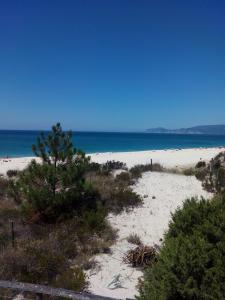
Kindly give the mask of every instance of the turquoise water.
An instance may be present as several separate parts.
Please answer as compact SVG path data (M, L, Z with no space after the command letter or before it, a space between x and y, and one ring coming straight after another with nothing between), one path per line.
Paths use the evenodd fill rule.
M183 148L214 147L225 146L225 136L199 135L152 134L146 133L119 133L97 132L74 132L73 137L74 145L88 153L103 152L113 152L149 150ZM39 133L38 131L16 131L0 130L0 157L8 156L13 157L32 156L33 154L31 149L31 145L36 142L36 138Z

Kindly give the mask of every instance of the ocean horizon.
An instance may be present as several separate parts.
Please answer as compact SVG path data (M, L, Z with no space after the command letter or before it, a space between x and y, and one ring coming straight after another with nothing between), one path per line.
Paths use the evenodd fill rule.
M208 147L221 147L225 146L225 136L215 135L207 135L175 134L157 134L134 132L97 132L73 131L73 142L75 147L80 149L89 154L91 153L106 152L122 152L141 151L152 150L175 149L180 149ZM35 143L40 131L36 130L0 130L0 157L26 157L34 155L30 146ZM43 131L47 133L49 131Z

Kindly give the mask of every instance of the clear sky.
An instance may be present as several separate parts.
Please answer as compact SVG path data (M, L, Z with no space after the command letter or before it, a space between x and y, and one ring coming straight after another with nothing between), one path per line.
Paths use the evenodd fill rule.
M65 128L81 130L119 130L123 131L142 130L152 127L162 126L170 128L207 124L225 124L225 0L211 0L86 0L0 0L0 129L45 129L57 121L61 122Z

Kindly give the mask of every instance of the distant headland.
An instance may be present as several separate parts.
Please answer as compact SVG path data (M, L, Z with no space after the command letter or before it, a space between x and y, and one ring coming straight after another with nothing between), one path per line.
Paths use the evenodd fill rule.
M196 126L187 128L173 129L168 129L161 127L153 128L145 130L149 133L158 133L163 134L161 133L170 134L199 134L218 135L225 135L225 125L204 125L200 126Z

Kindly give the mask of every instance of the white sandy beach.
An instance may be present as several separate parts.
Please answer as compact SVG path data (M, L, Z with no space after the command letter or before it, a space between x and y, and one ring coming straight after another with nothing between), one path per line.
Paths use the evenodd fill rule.
M128 168L138 164L145 164L150 163L151 159L153 160L153 163L159 163L166 167L187 167L195 165L199 160L203 160L208 161L221 152L225 151L225 147L221 148L198 148L186 149L152 150L148 151L126 152L113 152L94 154L91 155L92 160L99 163L103 163L109 160L121 161L127 164Z
M195 177L181 175L152 172L146 172L143 176L132 189L145 198L143 206L133 209L130 213L124 212L118 215L109 215L108 219L114 228L118 229L118 240L111 248L111 254L100 254L94 258L98 263L96 269L87 272L90 285L89 290L95 294L119 298L123 299L128 298L133 298L137 293L138 278L142 277L142 272L122 262L123 257L127 250L131 249L133 246L127 242L126 238L132 233L138 234L143 242L147 245L160 245L160 240L168 226L171 216L171 212L175 211L177 207L181 206L184 200L193 196L203 196L208 198L212 195L203 190L200 182ZM102 164L108 160L118 160L126 163L129 168L137 164L143 164L150 163L151 159L156 163L161 163L164 167L177 168L189 167L194 165L200 160L208 161L220 152L225 150L225 148L201 148L197 149L169 150L130 152L91 154L91 160ZM12 159L0 159L0 173L5 175L8 169L23 169L29 162L33 158L14 158Z
M114 152L98 153L90 154L92 161L100 163L104 163L108 160L112 160L121 161L127 164L128 168L138 164L145 164L150 163L151 159L153 160L153 163L161 163L165 167L176 167L181 168L195 165L199 160L203 160L208 161L220 152L225 151L225 147L220 147L218 148L202 148L182 149L160 150L141 151L131 152ZM34 157L23 157L19 158L0 158L0 174L6 174L7 170L12 169L22 170Z

